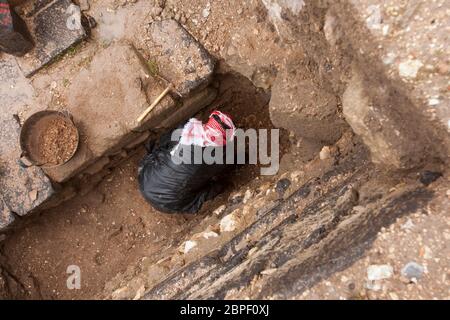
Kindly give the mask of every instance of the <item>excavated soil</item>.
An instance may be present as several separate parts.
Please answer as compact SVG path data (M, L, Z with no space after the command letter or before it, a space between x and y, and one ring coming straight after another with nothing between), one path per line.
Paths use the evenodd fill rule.
M73 155L77 147L78 141L78 135L75 127L64 119L60 118L54 118L43 128L38 141L37 149L41 160L44 164L57 165L67 162Z

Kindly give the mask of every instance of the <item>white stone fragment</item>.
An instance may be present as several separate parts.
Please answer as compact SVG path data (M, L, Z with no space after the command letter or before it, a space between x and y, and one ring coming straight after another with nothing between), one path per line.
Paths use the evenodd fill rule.
M405 223L401 225L401 229L406 230L410 230L415 226L411 219L409 217Z
M381 27L382 18L381 13L380 6L376 5L370 5L367 9L368 16L366 19L366 24L369 29L380 29Z
M246 191L244 195L243 202L245 204L252 198L253 194L253 192L249 189L247 190Z
M207 239L214 238L218 237L219 236L216 232L212 231L208 231L203 233L203 238Z
M189 240L185 242L184 246L183 253L186 254L190 251L197 246L197 242L195 241Z
M208 3L206 7L202 10L202 15L204 19L205 17L205 19L209 17L210 13L210 3Z
M378 291L382 289L381 284L377 281L367 281L365 285L365 288L369 290L376 291Z
M396 54L392 52L388 52L382 59L383 63L387 65L391 64L395 61L396 57Z
M328 146L324 146L321 150L319 154L319 158L322 160L329 159L331 156L331 152L329 147Z
M428 100L428 105L430 106L434 106L439 104L440 102L440 100L436 98L432 98Z
M214 209L213 214L218 215L220 215L225 211L226 207L225 205L223 205L219 206L215 211Z
M417 74L419 70L423 65L423 63L419 60L416 59L412 60L406 60L399 64L399 72L400 76L407 78L416 78Z
M232 213L222 218L222 220L220 222L220 232L230 232L234 231L237 227L237 220L234 214Z
M261 271L261 274L264 275L269 275L275 273L277 270L277 268L271 268L269 269L268 269Z
M393 273L393 267L389 265L370 265L367 269L367 276L368 280L372 281L386 279L392 277Z

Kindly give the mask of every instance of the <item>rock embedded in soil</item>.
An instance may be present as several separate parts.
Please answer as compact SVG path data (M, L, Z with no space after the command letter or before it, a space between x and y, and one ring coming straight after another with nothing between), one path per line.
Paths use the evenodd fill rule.
M218 237L219 236L216 232L212 231L207 231L202 234L203 238L207 239L214 238Z
M78 0L78 4L80 8L81 11L88 11L90 9L90 5L89 0Z
M367 276L368 280L373 281L386 279L391 278L393 274L393 270L392 266L388 265L370 265L367 269Z
M249 189L247 190L246 191L244 195L244 197L242 201L245 205L253 196L253 191Z
M175 20L170 19L152 23L149 29L149 54L155 59L158 66L158 71L161 76L166 79L175 86L175 90L184 97L188 96L194 91L203 89L210 83L216 62L203 46L185 29Z
M421 265L415 262L411 261L404 266L401 271L402 276L410 280L414 279L419 280L422 276L425 270L425 268Z
M4 202L0 194L0 231L5 230L14 220L14 216Z
M424 161L430 146L426 142L426 134L416 129L422 127L421 119L409 110L398 107L394 112L390 106L395 105L401 105L403 97L397 94L395 90L371 85L370 79L365 77L360 69L354 68L352 77L343 95L342 101L343 105L343 113L348 123L356 134L360 136L370 150L372 161L389 169L393 170L414 168ZM385 90L390 90L389 94Z
M226 207L225 205L221 205L221 206L214 210L213 213L215 215L220 215L225 211Z
M3 120L0 116L0 125L2 129L0 132L0 194L6 207L10 211L22 216L37 208L54 194L53 186L48 178L40 167L34 166L24 168L19 165L18 160L20 157L21 151L18 143L19 139L19 125L16 120L12 118ZM33 190L37 191L36 196ZM8 221L9 218L3 222Z
M338 140L347 126L344 121L338 114L338 100L334 93L323 83L320 87L309 79L304 79L306 71L298 69L295 73L286 71L279 74L273 84L271 98L269 106L271 120L275 126L285 128L294 132L297 136L309 139L313 141L323 141L331 144Z
M231 232L235 230L236 230L238 221L235 213L233 211L232 213L228 215L221 219L220 224L220 232Z
M195 241L189 240L189 241L184 242L183 253L186 254L191 251L191 250L197 246L197 242Z
M331 151L329 147L328 146L324 146L321 150L319 154L319 158L322 160L329 159L331 156Z
M420 177L419 179L421 183L427 186L442 176L442 173L438 172L435 172L426 170L420 173Z
M399 75L402 77L414 79L416 77L419 70L423 65L423 63L419 60L408 60L401 62L399 65Z
M278 181L275 187L275 191L280 195L278 196L282 196L287 189L288 189L291 184L291 182L289 179L285 178L283 178Z

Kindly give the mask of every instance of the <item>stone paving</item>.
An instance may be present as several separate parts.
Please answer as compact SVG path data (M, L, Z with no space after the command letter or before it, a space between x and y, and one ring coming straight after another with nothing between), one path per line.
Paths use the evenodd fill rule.
M58 56L72 46L86 38L87 33L81 23L81 12L78 6L74 5L70 0L39 0L35 1L29 1L17 9L24 19L30 31L35 47L29 52L22 57L18 58L18 62L25 75L29 77L48 64Z

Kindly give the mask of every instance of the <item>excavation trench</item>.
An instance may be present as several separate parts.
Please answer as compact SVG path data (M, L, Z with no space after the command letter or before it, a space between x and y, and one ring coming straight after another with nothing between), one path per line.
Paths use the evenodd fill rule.
M337 259L332 254L344 249L338 247L330 251L325 248L311 249L329 236L346 217L355 215L352 208L358 204L374 207L381 206L387 201L379 191L395 185L400 176L386 176L370 164L368 151L348 126L336 142L329 145L327 151L320 151L326 143L319 140L303 139L282 128L280 136L280 170L275 176L260 177L260 165L242 165L221 177L227 189L212 201L208 201L197 215L171 215L160 213L147 204L140 194L137 181L137 165L146 152L143 146L137 148L128 159L120 163L99 183L86 193L82 193L58 206L21 219L0 244L4 297L18 299L155 298L227 298L235 287L248 286L261 271L274 269L288 262L292 256L311 251L311 255L325 253L325 259ZM238 128L274 129L269 111L270 92L256 87L246 77L234 72L220 73L220 67L213 83L218 89L217 98L195 116L205 120L211 110L219 109L231 114ZM231 213L240 216L235 231L222 233L219 226L222 218ZM349 264L363 252L358 243L368 239L350 231L356 242L351 245L356 254L337 265L341 268ZM67 284L74 266L81 271L81 288L75 289ZM280 291L289 279L281 276L278 283L265 285L268 293ZM307 261L303 263L309 274L302 283L312 285L315 263ZM377 225L360 233L366 237L373 237L378 229L390 221L380 220ZM252 248L265 252L263 256L242 265ZM186 241L195 241L199 246L190 252L186 253ZM285 233L291 239L286 243L271 243ZM202 293L196 291L195 282L208 287L213 284L209 290ZM219 237L203 240L204 234L213 231ZM227 285L219 285L222 276L230 279ZM295 217L305 215L304 222L297 224ZM193 277L186 282L180 280L187 274ZM216 255L221 256L219 264L215 264ZM422 195L427 202L429 194ZM253 297L264 297L255 293ZM299 279L306 276L300 273Z
M348 127L336 142L323 151L324 142L298 138L282 128L280 136L280 170L275 176L261 177L259 165L242 165L222 177L227 189L213 200L206 203L197 215L171 215L160 213L147 204L140 194L136 177L138 163L146 152L143 146L137 148L131 157L119 164L99 183L85 194L81 194L58 206L21 219L1 243L0 247L4 298L24 299L149 298L239 298L245 296L259 298L285 291L294 278L303 284L293 292L300 292L324 277L347 266L360 256L381 227L392 222L395 217L407 213L430 200L432 193L419 187L412 179L410 186L401 187L395 195L386 195L385 191L398 184L404 175L386 175L370 163L368 150ZM204 120L212 109L220 109L232 115L238 128L274 129L269 112L270 92L255 87L250 80L236 73L219 73L213 82L219 90L216 99L195 116ZM295 270L275 276L272 282L256 276L267 270L275 270L289 264L294 256L300 262ZM348 219L364 225L360 213L352 209L356 206L363 207L374 221L360 229L339 226ZM239 218L236 229L231 232L221 232L221 219L228 214L237 214ZM81 287L75 290L67 283L74 266L81 271ZM186 241L195 241L199 245L190 252L186 252ZM217 235L212 239L204 239L204 234L213 231ZM252 283L261 280L260 291L254 291ZM197 291L198 285L208 289ZM324 268L332 260L330 268Z
M179 246L182 240L194 230L206 216L211 215L213 210L227 202L231 193L259 177L259 167L255 165L246 165L234 168L231 172L227 172L222 178L227 189L215 199L206 203L197 215L169 215L158 212L145 202L140 194L137 181L137 165L146 152L144 148L140 146L130 158L120 164L87 194L79 195L54 208L46 210L20 220L15 228L8 233L5 240L1 242L1 261L7 292L3 293L8 298L47 299L68 299L93 298L104 290L105 284L115 276L135 266L145 257L155 262L163 258L170 249ZM217 76L216 81L219 85L217 98L196 116L204 120L208 115L210 110L219 109L231 114L238 128L272 129L267 106L270 98L269 94L253 86L249 80L237 74L228 73ZM82 272L82 288L78 290L68 290L66 281L68 276L67 269L71 265L78 266ZM290 145L284 130L281 135L281 154L286 153Z
M334 272L346 268L363 254L381 227L392 223L396 218L424 207L433 197L433 190L426 187L437 175L427 183L419 181L417 173L424 168L431 172L444 172L443 163L433 149L435 144L445 154L445 138L440 126L434 126L417 111L409 92L403 83L386 77L387 73L376 54L375 44L346 2L333 4L325 9L319 0L308 5L297 15L286 9L274 25L262 3L255 4L253 20L233 20L236 39L245 36L246 41L231 41L222 55L228 65L219 67L212 85L218 89L217 99L195 116L204 119L213 108L229 112L238 127L260 129L282 128L280 138L281 169L275 176L261 177L258 165L239 166L222 178L227 183L226 191L204 205L197 215L166 215L153 210L140 195L136 178L137 166L145 151L142 145L125 161L118 164L102 181L86 194L81 194L56 207L22 219L0 244L1 281L0 297L35 299L124 298L298 298L300 293ZM68 289L69 266L77 266L81 272L81 289ZM223 218L231 215L238 220L233 231L222 232L220 225ZM211 33L211 38L222 40L218 29ZM187 251L186 241L195 242L195 248ZM206 239L205 234L215 233L214 237Z

